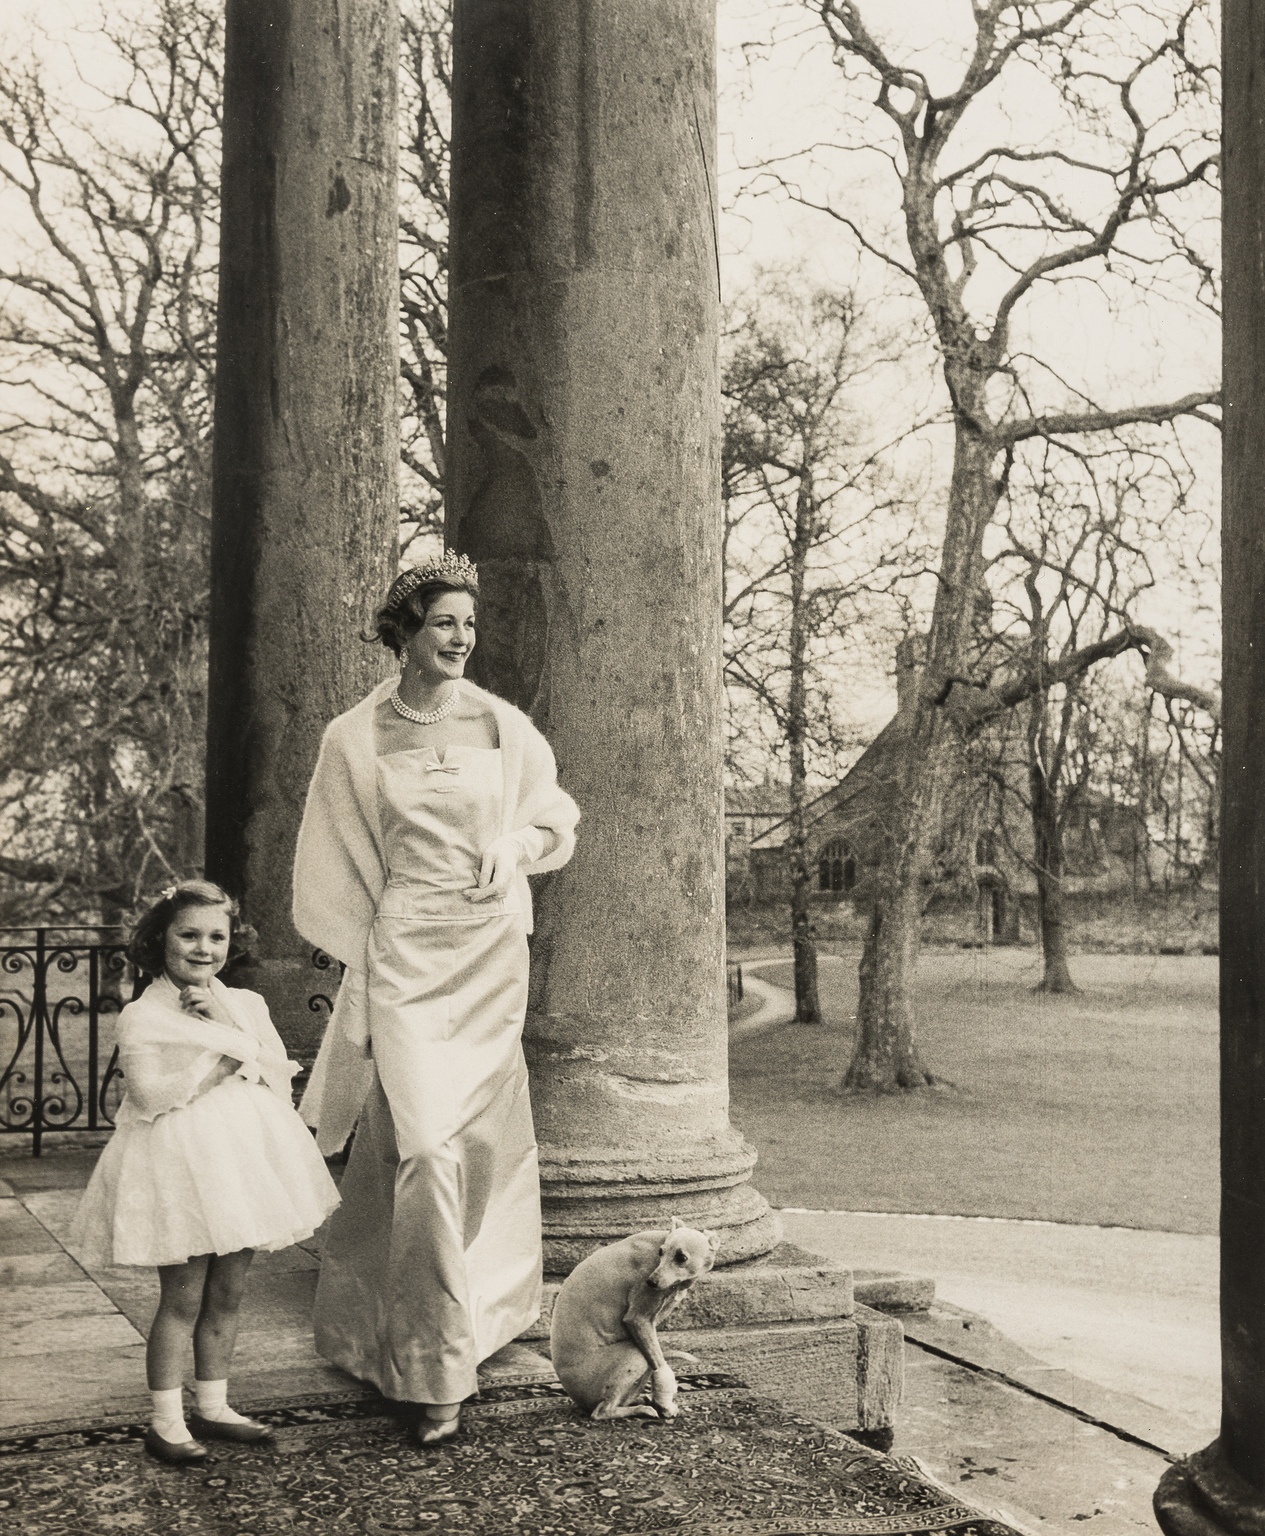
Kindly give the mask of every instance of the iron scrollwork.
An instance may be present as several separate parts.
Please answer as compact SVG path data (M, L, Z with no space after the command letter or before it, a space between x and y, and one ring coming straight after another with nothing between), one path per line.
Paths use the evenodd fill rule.
M315 1014L332 1013L333 1003L332 996L325 992L315 992L308 997L307 1008ZM330 955L319 949L313 949L312 954L312 966L321 971L331 971L336 963ZM338 961L338 976L340 981L345 970L344 966Z
M16 943L0 945L0 1031L14 1041L0 1076L0 1133L30 1133L34 1155L40 1156L42 1137L51 1131L112 1129L112 1105L119 1097L118 1047L114 1044L103 1072L100 1064L102 1019L118 1013L128 990L128 971L122 943L105 938L118 930L38 928L0 931L30 935Z

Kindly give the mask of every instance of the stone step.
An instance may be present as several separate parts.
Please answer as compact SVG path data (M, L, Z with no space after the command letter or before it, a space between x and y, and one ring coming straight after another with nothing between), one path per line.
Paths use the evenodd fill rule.
M790 1408L841 1428L883 1436L893 1423L902 1384L903 1332L896 1317L857 1302L850 1268L785 1242L761 1260L715 1270L699 1279L662 1332L665 1346L696 1356L702 1369L727 1372ZM917 1305L930 1283L882 1272L869 1288L891 1310ZM522 1343L547 1346L550 1320L561 1281L546 1280L540 1321L522 1336Z
M866 1433L881 1448L887 1447L903 1390L903 1329L895 1318L857 1304L849 1317L829 1320L664 1331L664 1346L697 1355L702 1369L728 1372L785 1408L847 1431Z
M782 1243L766 1259L714 1270L699 1278L683 1302L670 1315L673 1329L720 1327L741 1324L794 1322L850 1317L854 1306L851 1270L836 1261L809 1253L793 1244ZM521 1337L531 1340L548 1338L553 1307L562 1281L546 1278L539 1322Z
M914 1276L896 1271L854 1269L853 1274L854 1297L857 1302L885 1312L904 1313L925 1311L935 1304L935 1283L933 1279Z

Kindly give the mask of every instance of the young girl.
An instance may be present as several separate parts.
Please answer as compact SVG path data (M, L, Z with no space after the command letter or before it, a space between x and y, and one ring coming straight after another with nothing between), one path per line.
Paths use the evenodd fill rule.
M339 1201L335 1187L308 1131L292 1106L290 1082L298 1063L290 1061L259 994L226 987L215 978L242 939L237 903L215 884L193 879L169 888L138 924L127 953L138 968L156 977L141 997L121 1010L118 1049L126 1088L113 1136L98 1161L71 1228L71 1247L89 1265L156 1265L162 1293L147 1344L147 1376L155 1407L144 1445L164 1462L194 1462L208 1455L184 1421L182 1386L189 1337L193 1336L196 1408L192 1426L202 1437L254 1442L268 1437L266 1427L235 1412L225 1400L244 1282L255 1250L279 1250L311 1234Z

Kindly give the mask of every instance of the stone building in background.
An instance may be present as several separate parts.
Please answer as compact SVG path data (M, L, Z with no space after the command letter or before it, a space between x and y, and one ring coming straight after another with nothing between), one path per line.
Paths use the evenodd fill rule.
M749 903L759 895L752 874L751 851L755 841L783 821L790 810L789 790L786 784L767 778L763 783L750 786L726 786L724 792L726 887L728 903Z
M1036 880L1033 870L1034 842L1027 806L1021 728L1008 743L987 734L960 749L951 765L943 826L927 878L927 918L930 935L952 942L1017 943L1035 939ZM815 898L835 935L861 937L885 833L895 814L899 762L905 738L909 680L905 680L896 714L837 783L817 796L807 808L809 857ZM1067 817L1065 894L1070 902L1090 909L1113 898L1144 899L1155 884L1165 891L1179 872L1169 869L1150 835L1143 810L1093 790L1080 796ZM790 902L788 813L769 820L779 786L764 786L754 791L729 792L727 807L729 906L777 908ZM738 838L745 830L749 839L744 849Z

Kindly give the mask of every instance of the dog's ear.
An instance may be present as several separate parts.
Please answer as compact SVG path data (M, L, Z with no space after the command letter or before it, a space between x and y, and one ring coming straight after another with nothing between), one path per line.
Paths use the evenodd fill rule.
M674 1214L671 1219L670 1231L674 1232L686 1225Z
M717 1231L709 1229L704 1229L703 1234L707 1239L713 1254L718 1251L720 1244L720 1235Z

